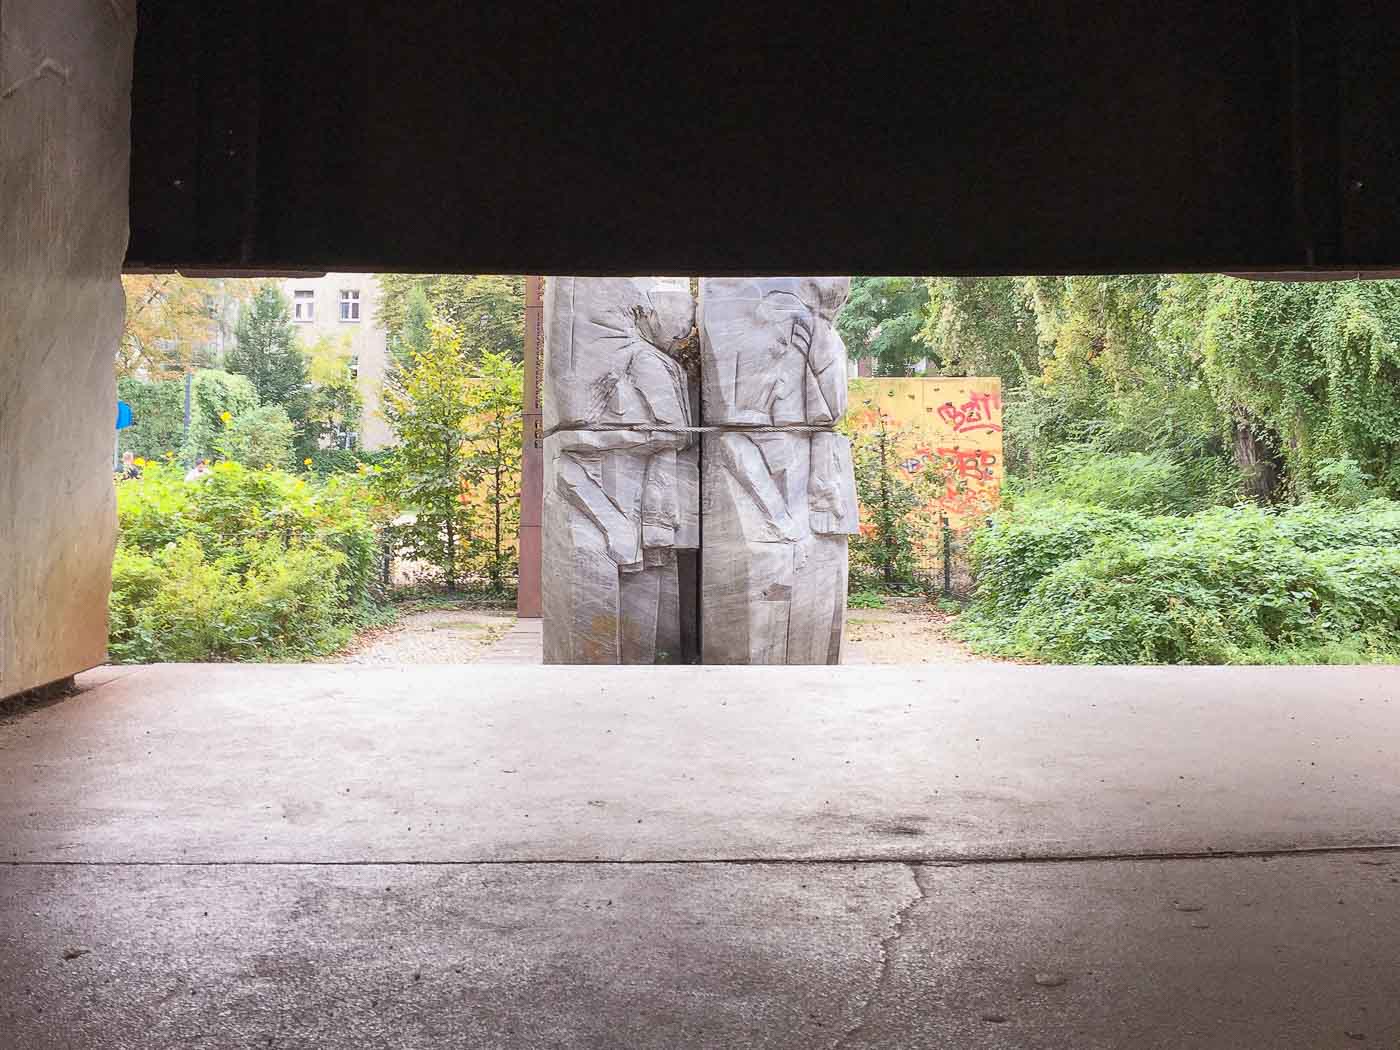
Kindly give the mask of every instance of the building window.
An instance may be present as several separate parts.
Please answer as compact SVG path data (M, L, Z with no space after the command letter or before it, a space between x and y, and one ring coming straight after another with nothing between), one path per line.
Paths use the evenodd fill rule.
M351 356L349 364L349 375L352 380L357 380L359 375L359 358L357 353Z
M336 434L336 445L339 449L346 450L352 450L357 446L358 440L358 435L356 431L340 428Z
M293 294L293 321L297 323L309 323L314 322L315 290L296 290Z
M358 322L360 318L360 290L344 289L340 293L340 322Z

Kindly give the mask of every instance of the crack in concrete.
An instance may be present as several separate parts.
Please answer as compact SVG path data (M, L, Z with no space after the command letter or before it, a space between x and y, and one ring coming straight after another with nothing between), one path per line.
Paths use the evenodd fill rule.
M903 866L912 870L916 867L971 867L1191 860L1235 860L1400 852L1400 843L1385 843L1242 850L1136 852L1047 855L894 856L870 855L837 855L817 857L752 857L594 858L553 857L437 860L429 859L368 859L326 860L282 858L264 859L137 860L0 859L0 867L159 867L174 868L221 867L445 867L576 866L827 866L858 864ZM60 848L79 848L74 843Z
M902 936L907 922L914 908L928 899L927 891L921 879L919 866L914 863L904 863L903 867L909 872L913 883L914 895L897 909L890 924L889 931L878 943L879 966L874 987L862 1005L855 1024L842 1033L832 1045L831 1050L841 1050L865 1030L872 1010L885 991L891 974L893 958L892 947Z

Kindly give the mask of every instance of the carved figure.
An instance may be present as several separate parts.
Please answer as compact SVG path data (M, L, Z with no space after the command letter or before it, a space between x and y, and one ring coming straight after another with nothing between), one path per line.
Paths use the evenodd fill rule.
M843 278L702 279L699 322L703 444L694 441L692 392L675 354L695 326L696 308L684 280L551 278L546 285L543 406L545 453L543 612L546 662L839 663L846 596L847 536L857 530L857 509L848 440L831 430L846 408L845 349L833 326L850 284ZM703 446L703 479L696 455Z
M691 397L684 370L671 354L694 327L694 302L684 280L563 278L549 278L545 295L545 361L542 408L546 436L543 523L543 603L546 663L673 663L695 657L695 561L692 552L699 542L697 455L691 433Z
M699 316L704 423L726 429L705 435L703 493L704 553L701 610L703 663L824 664L840 662L846 600L847 536L857 530L857 508L848 440L829 429L846 409L845 348L833 325L850 287L846 278L702 279Z

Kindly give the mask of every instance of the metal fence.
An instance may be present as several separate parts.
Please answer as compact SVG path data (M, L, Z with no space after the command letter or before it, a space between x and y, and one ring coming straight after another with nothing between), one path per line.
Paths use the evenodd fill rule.
M970 596L974 587L969 548L976 529L972 527L948 527L936 513L915 512L902 522L897 538L882 537L867 521L860 536L852 539L850 561L850 588L852 592L870 590L962 599Z

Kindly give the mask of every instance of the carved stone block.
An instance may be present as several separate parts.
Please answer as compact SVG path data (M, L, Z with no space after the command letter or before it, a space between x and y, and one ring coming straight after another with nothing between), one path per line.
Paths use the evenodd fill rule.
M695 327L695 307L684 280L559 278L548 281L545 298L543 601L546 662L633 663L692 661L749 664L840 662L846 597L847 536L857 530L857 510L848 440L831 430L846 406L845 350L833 324L847 294L846 278L702 279L699 323L703 445L694 439L693 393L676 355Z
M857 510L848 439L827 429L844 413L846 404L845 349L833 324L848 291L848 280L828 278L702 279L699 317L704 421L727 429L705 436L702 486L703 562L701 593L703 663L818 664L840 663L847 581L847 536L857 529Z
M670 354L693 331L695 306L685 282L662 279L550 278L545 293L545 374L542 395L546 433L543 523L543 608L546 663L675 663L694 656L695 605L694 555L678 559L678 552L691 552L699 543L697 454L691 433L691 397L684 369Z

